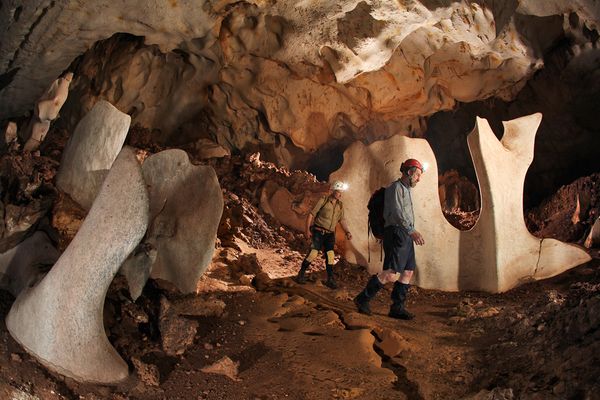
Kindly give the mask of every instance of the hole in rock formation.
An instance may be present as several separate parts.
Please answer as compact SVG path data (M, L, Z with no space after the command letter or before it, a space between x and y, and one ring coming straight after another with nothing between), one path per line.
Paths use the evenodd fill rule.
M21 6L17 6L19 7L15 8L13 15L13 20L16 22L18 22L20 17L23 10L23 7Z

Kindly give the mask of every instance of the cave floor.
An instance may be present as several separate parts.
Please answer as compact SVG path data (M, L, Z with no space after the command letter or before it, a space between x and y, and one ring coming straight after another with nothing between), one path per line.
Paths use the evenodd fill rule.
M575 289L581 301L592 299L597 307L600 291L600 259L591 262L552 279L528 284L503 294L467 293L450 293L412 288L407 308L417 316L413 321L398 321L387 317L391 287L383 288L371 305L375 315L369 317L356 313L352 300L369 278L365 270L340 262L337 271L340 288L333 291L322 285L323 271L314 272L308 285L297 285L288 277L269 280L252 289L235 292L214 292L210 295L225 302L225 312L219 317L196 317L199 325L192 345L180 356L168 356L148 336L121 355L128 361L134 356L159 368L157 385L134 371L126 382L116 386L85 385L49 372L30 356L9 336L3 321L0 326L0 398L15 399L389 399L459 399L510 398L508 388L516 398L531 399L573 398L578 392L584 398L599 398L594 377L598 377L599 337L596 320L584 334L572 337L560 335L572 318L590 318L580 313L581 306L567 308ZM238 364L237 371L228 376L200 371L227 356ZM5 292L0 295L2 317L6 316L13 298Z

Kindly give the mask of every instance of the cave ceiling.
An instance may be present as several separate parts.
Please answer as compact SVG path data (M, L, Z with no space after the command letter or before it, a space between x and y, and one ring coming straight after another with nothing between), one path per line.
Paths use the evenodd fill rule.
M595 0L560 1L509 0L453 1L440 0L404 1L287 1L265 0L248 1L134 0L125 3L108 0L85 2L70 0L3 1L0 6L0 25L3 31L0 43L0 120L25 115L51 82L67 70L76 72L61 118L71 128L101 98L132 116L132 124L153 130L156 140L176 145L208 138L231 150L269 148L267 157L289 167L324 148L342 149L357 140L367 143L399 134L416 137L428 136L428 118L441 111L454 112L463 104L495 102L504 111L519 98L527 106L513 107L513 112L498 113L498 118L508 119L545 109L538 104L548 93L530 86L543 72L547 78L543 86L565 75L581 90L566 95L581 104L568 112L579 129L580 143L598 129L598 123L584 116L596 111L587 99L596 99L600 92L598 34L600 8ZM558 103L566 96L555 89L553 101ZM562 138L549 138L551 151ZM441 128L430 137L443 136L446 119ZM562 57L549 58L562 48ZM465 135L473 126L460 127Z

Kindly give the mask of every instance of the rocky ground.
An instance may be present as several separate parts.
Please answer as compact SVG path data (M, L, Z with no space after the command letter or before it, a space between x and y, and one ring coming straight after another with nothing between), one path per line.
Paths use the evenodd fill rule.
M84 385L47 371L9 336L3 321L14 299L8 292L0 291L0 399L266 399L600 399L600 259L597 248L590 250L594 260L552 279L527 284L506 293L493 295L473 292L450 293L412 288L407 307L418 316L412 321L398 321L386 317L391 287L386 287L372 304L375 314L369 317L356 313L352 300L370 277L364 269L339 260L335 268L341 288L332 291L323 285L324 262L315 262L308 285L297 285L289 278L295 274L308 245L303 235L289 230L258 209L260 186L269 179L295 193L322 190L323 185L306 173L285 171L252 158L230 157L212 163L220 177L226 203L213 262L199 284L198 294L183 296L166 282L150 280L140 298L132 302L123 276L117 277L109 290L105 306L105 328L111 342L131 367L131 378L117 386ZM23 199L19 187L32 187L17 170L2 183L13 182L14 196L22 204L50 197L54 203L50 216L60 248L65 248L83 217L78 209L59 193L43 186L52 180L54 162L50 145L45 159L31 176L40 184ZM554 223L548 208L558 209L577 189L566 188L553 200L526 214L536 233L551 234L549 226L566 226L564 220L573 218L576 207L563 212L563 224ZM598 205L595 188L583 213L580 199L579 223L584 229ZM455 226L472 226L476 212L452 211ZM575 184L597 188L597 176ZM5 158L4 165L17 165L26 172L28 167ZM583 232L568 237L576 242ZM567 231L555 229L556 236Z

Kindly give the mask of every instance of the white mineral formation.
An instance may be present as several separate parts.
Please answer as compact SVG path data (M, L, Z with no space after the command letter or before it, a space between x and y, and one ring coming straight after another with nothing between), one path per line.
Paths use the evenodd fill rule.
M69 195L86 210L90 209L106 175L121 150L127 134L131 120L130 116L121 112L109 103L105 101L99 101L87 115L80 121L68 142L63 154L56 181L58 187Z
M131 148L124 148L115 161L93 205L75 237L51 270L38 285L21 293L13 305L6 320L8 330L17 342L49 369L80 381L108 384L121 381L128 376L128 367L108 341L103 324L103 309L106 293L110 284L122 263L139 242L146 230L148 218L148 198L140 167Z
M6 126L3 133L3 137L4 143L1 145L4 147L9 148L13 142L15 142L17 138L17 126L15 122L9 121Z
M437 182L438 174L436 160L426 140L398 136L366 146L358 141L345 152L343 166L331 176L331 180L340 179L349 182L350 190L344 198L349 226L352 232L363 232L367 216L366 205L371 193L381 186L386 186L399 177L399 166L404 159L413 158L429 163L430 167L413 192L416 228L423 234L426 242L425 246L416 246L417 268L417 283L420 287L444 290L483 290L491 292L503 292L529 280L548 278L590 260L589 255L577 246L563 243L553 239L537 239L526 230L523 213L523 187L525 175L532 160L535 135L541 119L540 113L503 123L505 131L502 141L498 140L485 120L478 119L476 127L468 137L468 142L481 190L481 213L476 225L469 231L459 231L448 223L441 210ZM346 244L346 256L349 261L369 266L372 271L380 270L379 244L370 243L372 264L368 264L366 235L355 234L352 242Z
M192 165L186 153L181 150L165 150L146 159L142 167L144 178L149 190L150 204L150 220L145 242L156 250L156 260L153 265L151 276L172 282L184 293L194 292L199 279L212 259L217 231L223 210L223 195L213 167Z
M36 104L33 115L24 136L26 140L24 147L24 151L34 151L38 149L40 144L44 139L48 131L51 122L57 118L60 110L68 96L69 86L73 78L73 74L69 72L62 77L55 80L41 97Z

